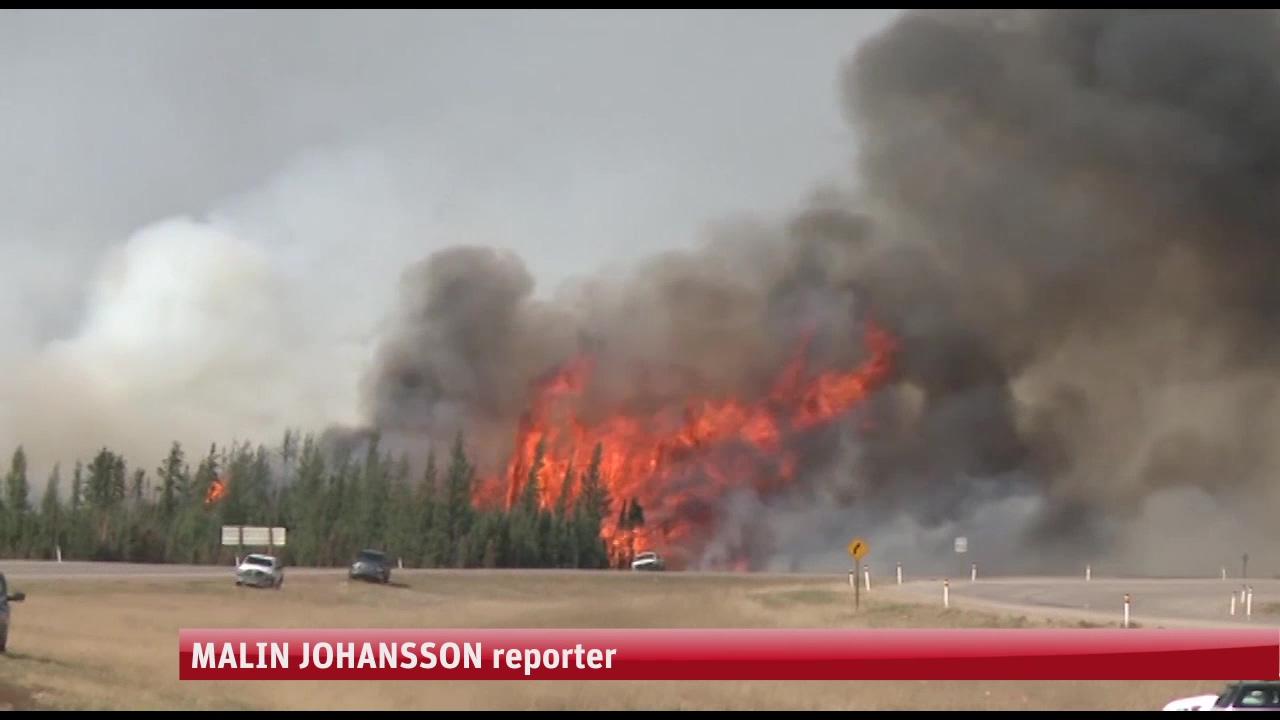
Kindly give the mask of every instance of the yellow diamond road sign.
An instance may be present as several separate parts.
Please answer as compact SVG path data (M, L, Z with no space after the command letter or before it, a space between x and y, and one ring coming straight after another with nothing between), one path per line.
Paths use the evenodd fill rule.
M869 551L869 546L866 541L860 538L854 538L848 546L848 553L857 560L861 560Z

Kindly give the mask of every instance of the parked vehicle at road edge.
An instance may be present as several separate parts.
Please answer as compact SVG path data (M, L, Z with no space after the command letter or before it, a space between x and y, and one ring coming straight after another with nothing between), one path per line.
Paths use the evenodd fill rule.
M9 594L5 576L0 572L0 654L6 651L8 633L10 622L10 611L9 602L21 602L25 600L25 593L21 592Z
M391 577L391 562L385 553L372 549L366 549L359 552L349 571L349 579L357 579L368 580L388 584Z
M280 589L284 581L284 573L281 561L274 556L259 554L250 554L245 556L236 570L236 586L244 586Z
M639 571L660 571L665 569L665 561L655 552L648 551L637 554L631 564L631 569Z
M1242 681L1229 684L1217 695L1206 695L1183 698L1168 703L1163 709L1169 711L1280 711L1280 681Z

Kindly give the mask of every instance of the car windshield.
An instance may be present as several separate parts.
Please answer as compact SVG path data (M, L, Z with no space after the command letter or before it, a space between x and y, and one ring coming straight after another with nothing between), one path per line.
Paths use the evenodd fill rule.
M638 560L643 560L656 559L656 553L650 552L644 552L637 555L636 558Z
M1237 705L1241 707L1255 707L1280 708L1280 685L1258 685L1254 686L1245 686L1242 690Z
M383 553L374 551L364 551L359 554L357 560L361 562L367 562L380 563L385 560L385 556Z
M261 556L250 555L245 558L245 564L269 568L272 567L272 560L269 558Z

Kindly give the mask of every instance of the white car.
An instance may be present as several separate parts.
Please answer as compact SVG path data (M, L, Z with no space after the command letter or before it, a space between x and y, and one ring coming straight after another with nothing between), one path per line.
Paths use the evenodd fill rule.
M284 573L282 565L279 559L273 556L258 554L250 554L243 558L235 573L237 586L265 587L279 589L284 581Z
M1280 711L1280 681L1247 681L1230 683L1219 695L1209 695L1197 696L1176 700L1166 705L1163 710L1232 711Z
M636 555L631 564L631 569L639 571L659 571L665 569L665 564L661 557L655 552L643 552Z
M1198 711L1211 709L1219 697L1216 695L1201 695L1176 700L1172 701L1163 707L1163 711Z

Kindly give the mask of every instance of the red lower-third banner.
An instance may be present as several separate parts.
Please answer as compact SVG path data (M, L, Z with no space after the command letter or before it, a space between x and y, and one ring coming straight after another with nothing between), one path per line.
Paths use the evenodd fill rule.
M254 629L182 629L179 641L179 678L186 680L937 680L1222 680L1280 678L1280 629L1207 630L1009 629L978 630L670 629Z

